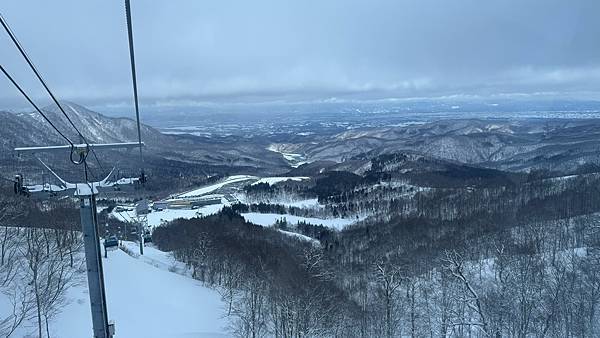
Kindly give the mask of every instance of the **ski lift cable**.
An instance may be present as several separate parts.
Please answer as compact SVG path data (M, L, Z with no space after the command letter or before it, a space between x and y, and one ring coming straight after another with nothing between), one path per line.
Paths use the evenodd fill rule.
M43 79L35 66L9 26L4 17L0 13L0 22L16 47L19 51L49 95L62 113L70 124L75 130L89 150L89 144L87 140L75 125L71 119L65 111L62 106L56 98ZM85 155L80 154L80 158L78 161L73 159L73 154L75 150L72 141L71 144L71 157L70 155L71 162L77 165L82 164L85 157L87 157L87 151ZM95 154L95 150L91 148L91 152Z
M92 148L91 147L92 154L94 157L99 166L101 171L104 172L105 172L105 170L98 157L95 150Z
M144 180L143 155L141 132L141 127L139 111L139 106L137 84L137 80L135 62L134 44L133 37L131 14L130 0L125 0L125 11L127 24L128 36L128 40L130 55L130 61L131 67L133 88L134 102L136 118L138 137L138 142L140 145L139 149L140 153L140 163L142 179Z
M133 218L129 215L125 213L118 211L117 212L120 216L121 214L121 216L125 222L130 223L134 223L134 222Z
M11 39L29 66L45 89L61 111L65 117L78 134L84 141L87 145L85 138L74 124L68 115L64 110L41 76L37 69L24 49L9 26L4 18L0 13L0 22Z
M88 178L88 173L91 173L88 166L87 160L87 156L83 158L84 171L84 175L85 181L88 186L93 193L94 189ZM96 176L92 174L92 177L93 176L95 177Z
M31 99L8 72L4 68L0 63L0 69L9 80L16 88L25 98L36 110L50 125L53 129L73 147L74 146L73 142L58 129L54 124L42 111Z
M86 162L84 164L85 167L84 168L86 171L86 173L89 173L94 181L100 181L99 176L96 175L90 167L86 160Z

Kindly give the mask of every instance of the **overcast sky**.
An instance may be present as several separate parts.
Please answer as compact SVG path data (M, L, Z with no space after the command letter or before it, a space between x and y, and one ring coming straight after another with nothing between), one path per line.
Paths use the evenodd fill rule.
M600 0L582 0L296 0L248 1L206 0L150 1L132 0L132 8L140 94L145 105L169 103L326 100L334 97L340 99L368 99L445 96L450 95L494 95L510 93L552 93L597 98L600 90ZM0 10L59 98L85 104L102 105L129 104L132 92L123 1L109 0L1 0ZM48 101L5 33L0 31L0 61L42 104ZM0 78L0 108L28 107L4 78Z

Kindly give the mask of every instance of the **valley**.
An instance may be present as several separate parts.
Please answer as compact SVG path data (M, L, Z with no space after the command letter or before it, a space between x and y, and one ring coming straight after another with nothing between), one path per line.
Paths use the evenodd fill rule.
M593 272L598 263L598 219L600 212L600 124L590 112L575 116L550 111L548 118L531 118L526 114L492 119L474 118L470 114L421 116L419 120L386 113L367 125L351 113L352 122L344 122L344 115L289 127L276 121L267 130L250 123L251 135L238 125L230 125L233 131L211 129L209 124L198 127L145 127L146 157L144 164L149 180L143 187L102 192L99 201L100 236L121 241L104 260L111 313L122 333L134 330L129 321L142 320L119 310L123 303L146 297L140 317L150 321L147 334L174 336L342 336L346 337L425 335L454 336L549 332L558 337L565 330L598 330L594 322L555 317L555 313L581 313L580 318L596 317L598 279ZM19 203L29 212L15 214L0 235L16 239L7 250L24 262L29 261L24 245L35 236L53 236L63 265L82 258L68 258L81 249L77 234L75 200L66 194L51 191L32 193L30 199L3 194L4 205ZM7 179L18 172L38 190L61 185L32 158L13 158L9 146L52 140L50 135L34 139L4 129L2 168ZM68 106L94 142L132 140L134 133L129 120L110 118L69 102ZM61 323L73 320L85 322L78 309L87 305L79 299L85 287L74 282L49 314L51 331L71 338L83 329L75 326L61 332ZM90 168L100 178L114 165L114 175L135 177L138 163L126 151L103 157L104 164L90 160ZM136 204L148 199L145 253L139 256ZM56 155L43 158L62 176L78 178L68 162ZM6 116L6 124L36 127L35 113ZM157 325L156 308L188 314L165 319L171 326ZM173 294L154 295L161 279L165 285L180 285ZM8 290L27 269L5 276L4 290ZM126 271L131 271L143 286L116 279ZM513 312L537 318L524 324ZM533 292L511 293L505 290L526 287ZM8 292L5 305L17 299ZM164 297L180 299L175 307ZM191 311L189 306L211 300ZM84 276L75 269L70 278ZM197 322L191 317L215 318ZM26 230L14 230L24 224Z
M575 338L600 337L600 19L600 1L497 0L485 1L131 1L5 1L0 6L0 338Z

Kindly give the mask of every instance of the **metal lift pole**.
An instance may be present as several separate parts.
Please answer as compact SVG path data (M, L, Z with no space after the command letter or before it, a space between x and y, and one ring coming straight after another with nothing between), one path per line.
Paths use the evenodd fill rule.
M79 195L80 199L80 213L84 243L87 271L87 276L92 317L94 338L108 338L112 337L112 330L109 326L106 301L101 253L100 240L98 229L96 202L96 194L93 189L89 189L89 194L85 194Z
M137 203L135 210L137 216L135 217L139 239L139 245L140 255L144 255L144 248L145 234L147 227L147 220L148 202L144 199Z
M139 245L140 255L144 255L144 232L145 230L143 224L140 222L138 222L139 243Z

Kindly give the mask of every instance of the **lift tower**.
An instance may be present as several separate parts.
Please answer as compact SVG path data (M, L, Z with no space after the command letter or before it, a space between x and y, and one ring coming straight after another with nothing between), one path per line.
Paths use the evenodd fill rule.
M74 190L74 195L79 198L81 224L84 240L84 245L93 329L93 338L112 338L114 334L114 324L110 323L108 319L101 253L97 214L96 197L100 190L107 189L113 189L121 185L134 184L140 181L140 178L122 178L116 181L110 181L114 168L104 180L96 182L70 183L61 178L42 162L45 167L60 181L60 185L55 187L49 186L53 193L67 193ZM133 142L129 143L91 144L82 144L59 146L14 148L17 153L39 153L75 151L84 159L87 157L88 153L94 149L126 149L142 147L144 143ZM24 187L29 192L45 192L45 187L38 191L31 190ZM22 178L19 182L22 186Z

